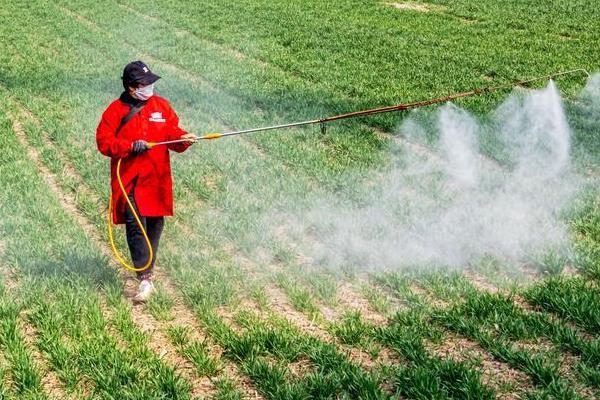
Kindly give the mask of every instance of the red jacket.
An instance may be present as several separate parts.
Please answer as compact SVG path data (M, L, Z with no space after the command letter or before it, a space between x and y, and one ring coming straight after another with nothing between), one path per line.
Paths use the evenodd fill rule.
M111 157L111 183L113 207L113 221L117 224L124 223L125 198L120 190L116 176L117 161L121 158L121 178L128 194L134 186L134 196L141 216L173 216L172 182L169 151L183 152L189 147L190 143L184 143L155 147L139 155L130 155L133 142L140 139L150 142L158 142L178 139L187 132L178 127L178 117L166 99L153 95L142 109L122 127L117 136L116 131L122 119L129 112L130 106L120 99L113 101L104 112L96 132L96 140L99 151L104 155Z

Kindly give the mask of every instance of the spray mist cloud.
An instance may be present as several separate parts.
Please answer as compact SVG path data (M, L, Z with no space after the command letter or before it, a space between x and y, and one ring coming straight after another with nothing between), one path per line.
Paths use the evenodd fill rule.
M552 81L545 89L521 93L515 93L486 118L478 118L450 103L422 118L422 112L414 114L403 122L398 131L407 139L402 155L392 162L389 171L372 176L373 183L363 194L365 200L357 204L332 194L309 199L301 209L293 208L265 216L264 224L280 232L284 230L297 251L311 264L332 267L354 266L371 269L429 265L462 267L488 255L512 262L522 262L550 249L561 251L568 247L568 231L561 213L581 188L580 180L571 168L570 131L560 94ZM436 138L425 146L422 141L432 137Z

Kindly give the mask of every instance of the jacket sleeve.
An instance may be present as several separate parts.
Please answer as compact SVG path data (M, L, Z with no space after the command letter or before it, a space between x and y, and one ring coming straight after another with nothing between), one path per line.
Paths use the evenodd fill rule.
M116 136L116 131L121 121L120 117L110 106L103 114L96 131L96 141L99 151L104 155L113 158L124 158L130 154L132 144L130 140L120 139Z
M168 105L168 125L169 123L168 132L168 140L177 140L183 135L187 134L187 132L179 127L179 119L177 115L173 109ZM188 149L191 145L191 143L182 142L182 143L169 144L168 149L179 153L183 152Z

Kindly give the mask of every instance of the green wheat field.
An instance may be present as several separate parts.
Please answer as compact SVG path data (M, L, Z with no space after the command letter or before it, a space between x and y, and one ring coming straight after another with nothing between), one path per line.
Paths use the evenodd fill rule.
M570 172L578 176L580 188L555 218L566 228L563 245L513 260L484 253L453 266L440 262L396 264L358 257L317 259L304 240L326 238L328 232L291 229L306 222L297 217L319 199L351 207L373 207L373 193L387 188L389 171L403 171L419 155L424 163L439 154L435 132L411 139L399 129L408 118L426 121L445 105L409 112L385 114L329 124L325 133L313 126L198 142L188 152L172 156L176 216L167 221L158 256L155 296L145 304L133 304L137 282L115 262L107 242L105 217L109 192L109 162L96 149L95 130L103 110L121 91L122 66L140 58L161 76L156 92L170 100L185 130L200 135L318 118L347 112L431 98L579 68L593 74L600 70L600 8L595 0L432 0L425 2L290 0L188 1L0 0L0 399L600 399L600 133L600 100L582 96L589 77L581 73L556 78L571 134ZM507 89L455 101L454 106L484 121L514 91ZM480 155L502 173L514 167L502 152L494 134L481 131ZM439 188L438 201L447 201L434 173L420 188ZM541 80L521 92L545 88L549 81ZM392 215L402 215L405 203L399 198ZM121 227L118 247L127 254ZM401 256L404 243L391 243Z

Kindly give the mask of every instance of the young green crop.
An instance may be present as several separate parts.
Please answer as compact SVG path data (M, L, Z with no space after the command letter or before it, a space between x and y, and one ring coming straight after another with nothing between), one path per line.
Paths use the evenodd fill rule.
M8 371L11 380L14 386L16 395L32 399L41 399L46 398L43 392L41 384L41 374L33 360L31 350L27 348L19 322L19 315L22 307L10 300L3 287L0 287L0 348L6 361L10 366Z
M534 3L505 2L433 1L428 13L397 9L382 3L341 1L334 8L324 2L245 0L231 5L141 1L134 4L82 0L36 1L26 8L15 7L0 16L0 98L4 108L20 118L27 138L64 192L72 194L78 211L101 233L104 228L104 202L107 196L107 160L97 153L92 135L101 111L120 92L119 68L133 58L143 58L163 77L156 89L172 101L185 127L196 133L251 127L436 96L455 91L580 66L598 70L597 8L584 1L559 1L550 8ZM494 395L471 365L440 359L426 352L422 340L441 340L438 324L471 336L496 357L528 372L540 385L549 384L546 395L571 396L564 376L546 355L513 350L513 340L547 337L559 348L581 357L575 376L598 388L599 341L587 341L548 311L596 333L593 290L577 281L550 281L525 292L545 310L530 316L510 306L512 301L480 294L461 274L376 274L377 285L366 293L378 312L390 312L390 293L415 310L394 318L389 326L371 327L356 313L331 323L331 333L349 346L361 348L364 341L379 340L397 351L411 366L368 371L349 360L339 349L279 322L266 322L245 315L236 317L244 332L237 332L215 315L216 308L232 309L245 297L251 297L268 313L268 287L276 281L296 308L317 317L321 303L336 308L337 284L343 274L300 269L292 237L263 235L264 214L301 203L308 192L317 196L334 191L349 202L361 203L374 175L389 168L389 152L401 148L390 138L374 134L370 125L394 132L402 114L331 124L324 136L313 127L198 144L181 157L173 157L177 215L167 227L158 265L172 281L188 307L193 308L209 335L268 398L362 397L385 398L380 384L391 383L397 395L415 398L487 398ZM117 278L96 246L47 192L47 186L26 157L26 150L8 135L13 126L3 119L0 158L1 208L0 233L8 238L6 254L0 254L0 268L14 266L20 287L37 287L22 294L37 336L35 343L68 392L79 398L90 392L95 396L190 397L188 384L148 350L148 339L133 323ZM593 193L579 214L572 218L577 265L592 277L598 277L598 207ZM597 125L585 105L568 103L569 117L575 132L574 146L585 169L598 168ZM206 375L216 376L221 362L208 358L203 343L188 343L184 329L172 329L170 337L174 345ZM175 300L160 290L145 310L162 321L171 318ZM430 299L412 292L415 283L427 292L458 307L431 319ZM27 357L15 357L23 386L39 386ZM219 376L215 398L234 399L243 397L231 382ZM492 107L505 93L460 102L478 112ZM558 83L569 93L575 93L581 81L567 78ZM360 264L346 267L354 279L362 279ZM290 365L295 362L309 363L298 377ZM111 319L104 316L100 299L108 298ZM273 280L271 263L284 274ZM16 363L10 362L5 375L10 378ZM493 341L482 327L494 331Z
M526 291L525 295L528 301L533 305L541 307L546 310L553 312L566 319L574 322L582 327L592 333L596 333L600 332L600 314L598 311L598 304L600 304L600 291L593 285L587 282L582 278L567 279L558 277L546 280L532 287Z
M168 329L168 335L172 343L176 346L177 350L181 355L189 360L196 368L196 374L199 376L205 376L212 377L217 375L217 374L222 368L218 360L214 359L209 353L206 342L191 341L190 336L189 328L185 326L173 326Z
M406 366L392 367L390 372L395 391L398 395L407 396L411 398L474 398L491 399L494 395L494 391L482 383L480 372L465 364L449 359L443 360L436 356L430 355L424 346L424 340L442 341L442 332L429 324L427 315L420 311L398 312L386 327L376 327L374 334L375 338L391 348L410 363Z
M578 367L581 380L590 385L596 385L596 375L591 372L598 364L598 341L588 342L570 328L549 318L547 314L535 313L528 313L517 307L511 299L498 294L479 293L474 292L461 303L448 310L437 312L434 318L445 327L475 339L495 357L529 374L539 386L548 385L548 390L556 396L569 392L569 385L563 381L559 373L559 363L543 353L538 354L516 348L512 344L512 340L527 340L546 337L561 349L582 356Z

